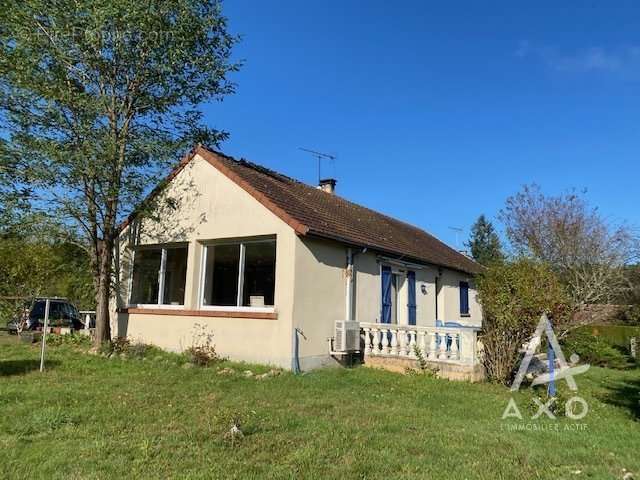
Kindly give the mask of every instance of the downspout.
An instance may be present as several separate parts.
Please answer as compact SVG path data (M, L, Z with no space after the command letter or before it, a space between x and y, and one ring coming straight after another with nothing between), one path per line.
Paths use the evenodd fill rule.
M346 292L345 290L346 299L345 303L346 307L346 312L345 319L347 321L353 321L353 296L354 270L354 257L352 248L348 248L347 251L346 279Z
M354 286L357 272L355 269L355 259L358 254L363 254L367 252L367 248L354 252L352 248L347 248L346 269L345 308L345 321L351 321L355 320L354 316L355 306Z
M295 375L302 373L301 369L299 355L299 337L302 336L306 341L306 337L302 331L298 328L294 328L293 331L293 339L292 337L293 345L292 370Z

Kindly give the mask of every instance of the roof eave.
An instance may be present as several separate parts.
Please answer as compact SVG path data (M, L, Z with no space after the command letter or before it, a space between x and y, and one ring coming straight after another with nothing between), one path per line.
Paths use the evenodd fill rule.
M397 257L397 259L405 259L413 263L440 268L444 268L466 274L474 276L480 273L480 264L477 271L466 270L466 269L450 265L429 261L395 251L388 250L375 245L369 244L362 242L354 242L351 240L317 231L309 230L307 236L337 241L349 247L366 248L379 253L390 256Z

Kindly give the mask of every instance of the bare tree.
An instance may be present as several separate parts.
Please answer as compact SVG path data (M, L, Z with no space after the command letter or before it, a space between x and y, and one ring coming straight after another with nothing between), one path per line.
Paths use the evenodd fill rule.
M556 272L566 286L574 308L578 310L590 304L611 302L620 297L630 286L624 267L635 261L638 253L638 241L632 230L627 225L613 225L604 218L597 209L590 206L584 198L584 193L574 191L556 196L545 196L536 184L523 187L519 193L507 199L506 206L500 213L499 217L506 227L506 235L517 254L532 257L548 263Z

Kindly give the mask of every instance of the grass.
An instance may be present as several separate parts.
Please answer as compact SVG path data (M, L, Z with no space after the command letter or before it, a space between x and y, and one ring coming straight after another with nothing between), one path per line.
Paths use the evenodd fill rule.
M611 344L624 348L625 350L629 350L630 337L636 337L640 348L640 326L616 325L590 325L582 327L578 330L594 336L599 336Z
M69 346L52 346L48 352L46 373L38 372L38 348L0 337L0 478L94 479L121 478L334 478L353 479L444 478L448 479L621 478L628 470L640 479L640 369L620 371L594 368L576 379L582 395L591 407L587 417L578 422L564 418L555 422L530 419L530 390L514 396L526 420L500 419L511 394L502 386L444 381L423 376L406 376L363 368L322 370L299 376L286 373L263 380L243 377L242 370L265 372L266 368L225 363L219 367L232 367L240 373L220 376L215 368L183 368L179 356L168 354L142 360L108 359L81 353ZM234 417L240 417L245 437L232 445L225 436ZM511 425L537 425L537 430L512 431ZM587 429L576 431L575 423L585 424Z

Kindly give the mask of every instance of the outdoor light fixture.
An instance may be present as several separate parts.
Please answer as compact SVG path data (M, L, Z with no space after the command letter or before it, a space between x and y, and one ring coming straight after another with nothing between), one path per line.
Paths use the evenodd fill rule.
M427 293L427 285L423 283L421 286L421 290L422 294L426 295Z

